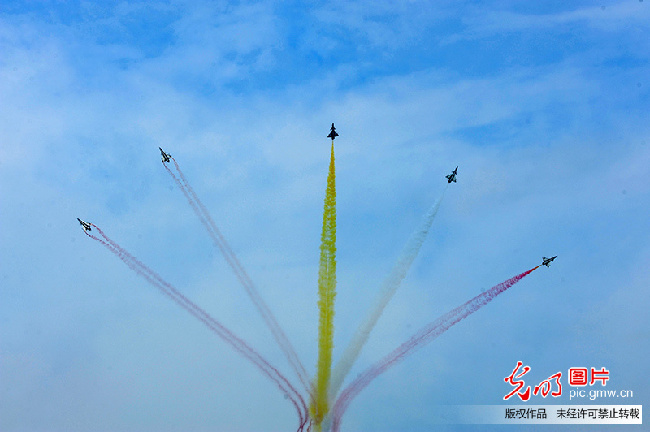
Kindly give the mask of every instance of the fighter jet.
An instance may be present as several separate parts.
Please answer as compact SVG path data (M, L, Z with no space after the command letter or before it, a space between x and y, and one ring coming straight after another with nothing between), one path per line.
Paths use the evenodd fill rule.
M558 256L555 256L550 258L544 257L543 256L543 260L542 265L549 267L549 264Z
M336 136L340 136L339 135L336 131L334 124L333 122L332 124L330 133L327 137L332 139L332 141L334 140Z
M448 179L448 183L454 182L458 182L456 180L458 165L449 176L448 174L446 177Z
M170 159L171 155L164 152L162 148L159 147L162 157L162 162L166 163L170 162Z
M82 227L83 227L84 231L92 231L90 223L84 221L78 218L77 219Z

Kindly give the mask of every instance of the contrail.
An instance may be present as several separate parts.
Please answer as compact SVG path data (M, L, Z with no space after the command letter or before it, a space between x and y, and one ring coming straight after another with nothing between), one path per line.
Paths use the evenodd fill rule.
M445 188L442 194L425 215L419 228L412 234L388 277L384 281L380 291L373 305L365 319L360 325L332 372L332 380L329 392L329 401L333 403L345 379L368 339L370 334L387 305L401 284L414 260L417 256L436 216L447 188Z
M179 180L163 161L163 166L172 177L185 196L188 202L213 241L240 282L269 329L307 392L311 394L311 387L309 383L309 376L299 359L295 350L267 305L261 297L247 273L232 249L223 236L209 213L187 180L176 160L170 156L180 177Z
M311 406L311 415L317 430L322 430L322 420L329 413L328 394L332 362L334 319L334 302L336 294L336 190L334 141L332 137L331 156L327 180L326 195L324 202L323 222L321 238L318 286L319 299L318 303L319 309L319 332L317 373L315 385L315 399Z
M297 431L302 431L307 427L309 431L311 425L307 425L309 420L309 413L305 401L292 384L274 367L240 338L181 293L174 287L152 270L110 238L96 225L91 224L103 238L97 237L85 231L87 235L105 246L128 266L133 271L144 278L150 283L209 328L215 334L250 361L265 375L274 382L277 386L287 397L295 407L299 418L299 425Z
M451 327L487 304L540 266L536 266L532 269L511 278L499 284L476 296L462 305L452 310L423 328L396 349L367 369L343 390L336 402L333 409L332 432L339 431L342 416L353 399L371 382L378 376L402 360L417 349L432 341L445 332Z

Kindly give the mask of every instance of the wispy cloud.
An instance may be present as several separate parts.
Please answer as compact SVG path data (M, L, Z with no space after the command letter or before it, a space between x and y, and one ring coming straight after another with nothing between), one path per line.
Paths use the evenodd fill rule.
M597 30L618 33L626 32L636 27L645 27L650 14L647 7L640 2L629 1L604 5L590 5L580 6L576 4L566 5L565 10L549 12L532 12L514 11L507 8L494 8L488 5L479 5L468 9L462 20L467 29L466 36L477 37L514 32L521 33L552 29L562 32L570 32L580 29L582 32L586 30ZM462 39L462 34L455 36Z

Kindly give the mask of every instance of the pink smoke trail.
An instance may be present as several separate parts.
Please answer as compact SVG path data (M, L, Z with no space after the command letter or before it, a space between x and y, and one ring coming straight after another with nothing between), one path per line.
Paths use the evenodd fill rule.
M511 278L499 284L476 296L462 305L448 312L420 330L413 336L379 361L367 369L342 391L333 408L332 432L338 432L340 427L341 419L351 401L369 384L378 376L402 360L408 355L435 339L457 323L486 305L492 300L539 267L539 266Z
M191 301L152 270L110 238L96 225L91 224L104 239L99 238L85 231L86 235L106 246L109 250L119 258L132 270L137 274L141 276L184 309L200 321L232 347L255 365L265 375L274 382L289 399L296 409L299 419L299 425L297 431L303 431L306 425L308 432L312 426L306 424L309 420L307 407L303 398L284 376L246 343L201 308Z
M307 392L313 397L312 389L309 383L309 377L304 367L300 361L292 345L278 323L277 320L259 294L252 281L235 254L223 236L209 213L189 183L176 160L172 157L176 169L180 177L179 180L163 161L163 165L184 194L188 202L231 268L272 333L276 341Z

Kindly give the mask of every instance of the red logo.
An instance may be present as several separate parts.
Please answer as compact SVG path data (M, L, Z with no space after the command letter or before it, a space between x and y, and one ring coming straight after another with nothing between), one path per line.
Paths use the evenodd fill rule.
M601 386L606 386L606 381L609 380L609 370L602 366L601 370L597 370L593 367L590 368L591 376L591 380L589 380L588 369L583 367L573 367L569 369L569 385L577 387L586 386L587 382L591 387L597 380L601 381Z
M569 372L569 386L586 386L588 382L588 368L570 368L568 372Z
M523 364L521 361L517 361L517 365L510 375L503 380L516 388L506 395L503 399L507 400L516 394L523 401L528 401L530 398L530 386L528 386L524 392L519 391L525 386L524 381L519 379L531 370L529 366L524 366L519 374L517 373ZM550 392L553 397L559 397L562 393L562 386L560 380L562 374L561 372L557 372L534 387L533 395L537 395L540 392L542 397L546 397ZM557 390L551 392L553 381L554 380L557 385Z

